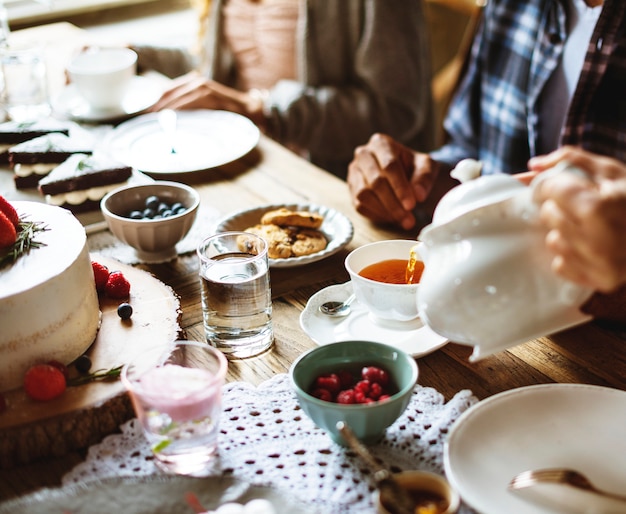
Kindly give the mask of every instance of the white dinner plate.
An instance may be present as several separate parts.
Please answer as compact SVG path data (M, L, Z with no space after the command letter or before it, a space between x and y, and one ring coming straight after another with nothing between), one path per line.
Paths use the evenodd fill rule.
M282 259L269 259L271 268L285 268L304 265L321 260L336 253L346 246L352 239L354 231L352 223L345 215L340 212L328 207L305 203L295 203L293 204L280 204L266 205L237 212L222 219L215 226L215 232L236 231L243 231L248 228L259 224L261 218L266 212L279 209L283 207L295 211L305 211L319 214L325 218L320 230L329 242L324 250L304 256Z
M229 163L247 154L257 145L260 137L260 131L248 118L228 111L210 110L177 110L177 121L172 153L172 142L159 123L159 113L149 113L138 116L121 124L112 131L105 141L105 146L117 159L142 171L152 173L184 173L208 169Z
M196 478L172 475L156 475L144 477L130 477L99 480L52 489L44 489L16 500L0 503L0 514L22 512L33 514L43 514L67 512L87 514L100 514L114 512L121 514L166 514L196 512L187 499L187 494L192 494L205 509L214 510L225 503L233 502L241 504L245 504L253 499L262 498L268 500L277 512L289 512L295 514L304 514L308 511L301 505L287 500L285 494L269 487L252 486L232 477L217 477Z
M78 92L74 84L67 85L53 102L54 111L65 117L78 121L89 122L107 122L121 120L140 113L155 104L163 92L162 86L154 80L140 76L134 76L131 81L127 92L119 108L111 109L93 109Z
M349 340L367 340L387 344L406 352L414 357L419 357L431 353L445 345L449 341L437 334L418 319L405 322L391 322L382 324L371 318L365 307L356 300L351 305L351 311L349 315L344 317L332 317L322 314L319 310L319 306L326 301L342 301L347 299L352 292L352 285L349 281L343 284L326 287L312 296L300 316L300 324L302 329L316 344L320 345Z
M553 514L557 511L537 505L506 489L508 484L517 473L538 468L568 467L581 471L598 487L623 494L626 489L626 392L606 387L577 384L548 384L518 388L495 395L478 403L464 413L453 426L444 448L444 464L447 477L466 503L483 514Z

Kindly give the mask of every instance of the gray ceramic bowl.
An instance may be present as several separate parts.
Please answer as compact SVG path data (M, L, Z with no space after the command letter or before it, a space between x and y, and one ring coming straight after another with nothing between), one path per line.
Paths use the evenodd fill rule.
M195 189L182 183L166 181L156 181L148 184L122 186L108 193L101 201L101 210L111 232L119 239L134 248L139 259L146 262L160 262L170 260L177 256L176 245L190 230L196 218L200 200L199 195ZM182 213L158 219L131 219L127 214L133 210L143 210L146 198L153 195L158 196L161 200L171 204L179 202L187 209Z
M327 344L315 348L301 355L290 367L290 379L301 407L317 426L325 430L337 444L348 446L336 427L337 422L344 421L364 444L375 442L382 438L387 427L394 423L407 407L418 377L418 368L414 359L406 353L387 345L375 342L354 340ZM397 392L386 400L367 404L342 404L318 399L310 394L312 384L318 376L339 371L343 369L358 370L364 366L377 366L385 369L396 386Z

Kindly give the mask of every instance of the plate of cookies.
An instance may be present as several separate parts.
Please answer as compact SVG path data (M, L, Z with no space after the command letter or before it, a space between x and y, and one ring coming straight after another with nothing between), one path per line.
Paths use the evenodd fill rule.
M268 254L271 267L282 268L298 266L318 261L336 253L347 245L353 237L354 229L350 220L343 214L333 209L323 206L305 203L296 204L278 204L261 206L238 212L219 221L214 232L237 231L249 232L262 236L268 243Z

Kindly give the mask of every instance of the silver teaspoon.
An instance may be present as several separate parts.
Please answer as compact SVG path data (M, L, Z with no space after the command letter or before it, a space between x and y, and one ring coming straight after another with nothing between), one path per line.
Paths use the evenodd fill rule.
M356 436L348 425L343 421L339 421L336 425L337 429L353 451L367 464L371 471L379 491L381 502L389 510L395 514L414 514L416 505L414 500L406 489L402 488L394 478L393 473L377 461L365 446Z
M355 295L351 294L346 300L342 302L336 301L331 301L323 303L319 307L320 312L326 315L338 317L347 316L350 312L350 304L355 300Z

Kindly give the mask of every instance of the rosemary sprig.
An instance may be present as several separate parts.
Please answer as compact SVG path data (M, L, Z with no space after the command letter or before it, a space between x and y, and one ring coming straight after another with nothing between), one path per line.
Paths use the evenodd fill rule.
M70 379L66 382L68 386L77 386L85 384L91 382L101 380L106 380L115 379L119 378L123 365L107 370L98 370L85 375L78 376Z
M32 249L44 246L46 244L35 240L36 233L49 230L42 222L34 221L29 221L22 218L19 222L16 242L5 250L0 256L0 268L1 268L16 261L20 257L26 254Z

